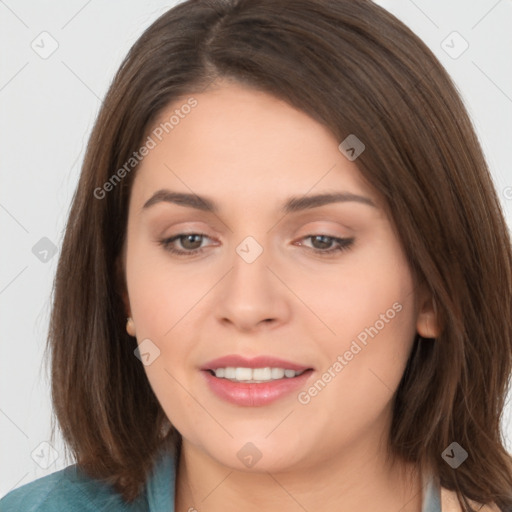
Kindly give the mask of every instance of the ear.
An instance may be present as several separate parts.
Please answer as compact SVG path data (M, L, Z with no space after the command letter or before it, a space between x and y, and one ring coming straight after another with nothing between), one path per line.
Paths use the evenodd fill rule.
M423 338L436 338L441 334L440 321L436 303L430 291L425 288L419 293L418 308L418 314L416 324L416 329L419 335Z

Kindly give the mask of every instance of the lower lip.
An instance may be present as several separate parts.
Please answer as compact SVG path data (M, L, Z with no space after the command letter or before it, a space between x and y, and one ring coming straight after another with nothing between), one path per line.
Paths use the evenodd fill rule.
M211 390L219 397L231 403L241 406L263 406L275 401L289 394L303 386L314 370L307 370L297 377L280 379L263 383L253 383L233 382L224 378L217 378L208 371L202 371Z

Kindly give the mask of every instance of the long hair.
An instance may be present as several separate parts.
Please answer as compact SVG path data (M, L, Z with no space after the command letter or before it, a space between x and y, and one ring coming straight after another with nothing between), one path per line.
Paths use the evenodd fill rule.
M143 143L152 123L169 103L204 90L218 78L233 80L281 98L327 127L340 142L353 133L365 144L365 150L355 162L363 177L381 194L416 281L426 283L435 301L442 331L438 338L427 340L417 338L395 397L389 450L406 460L434 470L443 487L455 491L464 510L473 510L467 499L496 504L505 511L512 508L512 458L505 448L500 424L512 369L512 258L510 237L483 153L467 113L451 79L427 46L399 20L369 0L188 0L167 11L146 30L130 50L110 86L91 135L67 223L53 290L53 302L47 348L51 355L52 401L64 440L78 463L90 476L111 482L128 503L139 496L157 453L165 445L176 449L182 437L167 419L134 352L137 342L125 333L124 278L119 257L126 233L128 202L137 165L127 169L126 164ZM441 453L454 441L470 454L456 470L446 463Z

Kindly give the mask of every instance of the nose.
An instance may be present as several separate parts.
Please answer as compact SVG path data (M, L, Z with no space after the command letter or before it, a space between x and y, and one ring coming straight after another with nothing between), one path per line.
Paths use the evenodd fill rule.
M217 319L223 324L235 326L238 330L247 332L262 328L273 328L288 321L290 316L290 293L282 281L278 278L279 270L270 260L269 251L265 250L252 262L236 253L233 258L233 263L232 267L220 284L215 307Z

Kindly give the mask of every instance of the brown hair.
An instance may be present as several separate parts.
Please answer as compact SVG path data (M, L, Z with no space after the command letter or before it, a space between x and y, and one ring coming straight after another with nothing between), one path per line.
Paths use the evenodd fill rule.
M147 380L142 364L133 354L137 342L125 332L124 277L119 261L126 231L128 205L135 168L99 200L96 193L139 148L152 123L169 103L203 89L218 78L232 79L279 97L329 128L340 142L353 133L367 146L355 163L364 177L382 196L417 282L425 283L434 297L443 331L436 340L416 339L395 399L390 449L396 455L434 471L444 487L456 491L464 510L472 510L466 498L482 503L494 502L506 511L512 507L512 459L504 447L500 424L512 368L512 258L510 237L486 162L465 108L448 74L425 44L400 21L370 0L229 0L213 2L188 0L175 6L153 23L133 46L115 76L93 129L69 216L56 275L48 347L51 352L52 400L61 431L78 464L90 475L113 484L127 502L138 496L159 448L179 446L181 436L169 423ZM453 470L440 455L454 440L470 454L466 462Z

